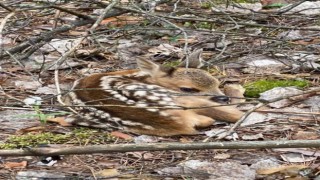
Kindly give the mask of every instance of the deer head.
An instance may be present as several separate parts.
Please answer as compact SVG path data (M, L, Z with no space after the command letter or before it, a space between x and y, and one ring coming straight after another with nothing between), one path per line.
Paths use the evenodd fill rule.
M219 88L220 82L214 77L207 72L198 68L203 65L201 55L202 49L196 51L190 55L189 60L189 65L186 69L186 59L177 68L169 67L165 67L157 64L145 59L137 59L138 66L141 71L149 76L148 82L154 84L182 93L188 93L196 95L212 95L211 97L207 96L213 100L213 101L224 102L230 99L222 93Z

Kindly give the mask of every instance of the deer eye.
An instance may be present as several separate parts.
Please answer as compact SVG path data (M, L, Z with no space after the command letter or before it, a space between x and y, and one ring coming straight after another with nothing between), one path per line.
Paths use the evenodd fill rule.
M196 93L200 92L198 89L192 88L180 87L180 89L182 92L189 93Z

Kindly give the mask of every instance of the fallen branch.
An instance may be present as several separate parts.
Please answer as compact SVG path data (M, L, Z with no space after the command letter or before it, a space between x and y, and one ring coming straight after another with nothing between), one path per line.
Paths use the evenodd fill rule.
M81 154L104 153L124 152L143 151L152 151L175 150L193 150L216 149L248 149L271 148L320 148L320 140L283 140L281 141L277 140L275 141L249 141L227 142L218 142L182 143L178 142L174 143L156 143L134 144L122 144L100 145L84 146L56 148L28 148L16 150L0 150L0 156L37 156L62 155Z

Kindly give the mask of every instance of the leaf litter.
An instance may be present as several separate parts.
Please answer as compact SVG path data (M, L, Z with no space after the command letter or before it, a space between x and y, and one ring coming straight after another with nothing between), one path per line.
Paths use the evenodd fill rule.
M86 39L78 48L59 68L60 85L67 85L75 80L92 73L135 68L134 56L143 55L151 57L157 62L172 65L184 55L184 45L187 41L189 50L203 48L206 69L218 77L224 84L233 83L243 84L265 78L276 79L303 79L309 82L309 86L301 90L292 87L281 89L270 89L266 98L274 98L319 86L319 38L316 23L318 2L307 1L286 12L281 16L261 12L267 12L260 3L231 3L230 5L199 2L184 0L177 4L177 10L186 13L177 17L181 20L174 19L170 20L181 28L186 29L188 40L177 30L151 16L125 12L121 15L105 19L95 34ZM37 164L37 158L9 157L1 157L1 167L10 166L12 170L0 169L0 177L6 179L10 176L20 179L27 177L50 178L68 178L72 177L83 178L122 178L197 179L222 179L289 178L315 178L317 169L313 165L319 164L317 150L312 148L298 149L264 149L247 150L192 150L118 153L87 155L72 155L66 156L45 169ZM63 127L63 116L56 117L59 124L42 125L37 117L29 115L34 113L33 109L22 103L24 99L32 96L41 97L43 114L65 110L56 103L57 94L54 76L57 60L78 42L87 27L79 26L68 31L58 33L42 44L35 41L35 45L20 51L12 52L17 59L7 56L1 51L0 74L0 125L0 143L6 143L9 137L25 130L22 134L45 133L68 135L71 127ZM250 115L242 125L237 128L235 133L224 141L250 140L318 139L319 102L320 96L319 92L314 95L291 99L259 109ZM7 50L27 41L32 36L37 36L54 29L54 15L37 8L29 10L12 1L14 7L6 2L6 6L23 10L24 15L5 24L4 32L0 45ZM213 142L219 134L227 132L230 126L225 123L216 123L214 126L198 135L187 137L160 137L138 136L133 134L113 133L115 140L107 143L122 143L125 139L139 143L170 142L202 142L208 135ZM90 2L82 4L76 1L63 4L72 10L80 6L79 13L90 15L97 13ZM79 144L84 145L94 144L99 137L94 133L80 133ZM66 21L56 24L60 27L76 20L75 16L63 11L59 19ZM153 9L159 13L173 11L172 5L162 4ZM32 2L23 2L31 7L42 6ZM62 146L50 138L47 144ZM211 17L212 22L200 22L204 17ZM238 105L240 109L248 110L251 105ZM2 19L9 13L3 9L0 9ZM287 27L299 27L311 30L294 30ZM279 26L276 30L267 24ZM310 3L313 8L307 11L302 9L310 7ZM195 11L185 11L186 7L191 8ZM109 132L97 131L98 134L106 134ZM22 15L22 11L16 11L17 15ZM310 18L303 14L314 14ZM185 16L192 18L184 20ZM36 10L38 15L32 13ZM77 145L74 141L70 144ZM295 13L301 13L298 17ZM255 100L247 99L248 102ZM84 141L80 141L82 136Z

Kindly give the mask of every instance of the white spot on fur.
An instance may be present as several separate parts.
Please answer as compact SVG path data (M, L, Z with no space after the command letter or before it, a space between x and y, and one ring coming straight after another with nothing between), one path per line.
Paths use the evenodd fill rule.
M138 88L138 86L136 85L128 85L130 86L126 86L125 89L129 90L133 90Z
M110 118L110 114L109 113L105 113L99 116L104 119Z
M160 98L156 96L148 96L147 99L152 100L160 100Z
M104 114L105 112L101 110L96 110L96 115L100 116Z
M147 94L147 92L145 91L136 91L135 93L134 91L134 96L141 96L139 97L143 96L146 96Z
M148 105L149 104L138 102L140 103L138 103L134 106L141 107L147 107Z
M102 88L103 89L108 90L112 89L110 85L111 82L115 80L115 79L108 76L105 76L101 78L101 82L100 85Z
M115 95L113 96L121 101L125 101L129 99L128 98L119 94L115 94L117 95Z
M171 106L177 106L176 103L172 102L170 102L166 105Z
M155 128L151 126L147 125L142 126L143 129L153 130L155 130Z
M122 95L123 94L126 96L130 96L130 92L128 91L122 91Z
M166 101L158 101L158 104L163 105L167 105L169 103Z
M157 93L157 96L162 97L168 97L167 93L166 95L167 91L166 93Z
M155 88L157 86L153 85L147 85L146 88L150 90Z
M149 108L146 110L152 112L157 112L158 110L159 109Z
M165 97L161 99L164 101L168 101L166 102L172 101L172 98L168 97Z
M114 117L111 119L114 121L120 121L121 119L122 118Z
M113 95L114 95L114 96L120 93L116 92L118 91L113 91L109 93Z
M143 126L143 124L138 122L135 122L127 120L122 120L124 121L120 121L125 125L130 126Z
M162 116L166 116L165 117L169 115L169 114L164 111L160 111L160 115Z
M121 101L125 101L129 99L123 96L122 97L118 99Z
M125 103L130 104L135 104L135 101L131 100L129 100Z

